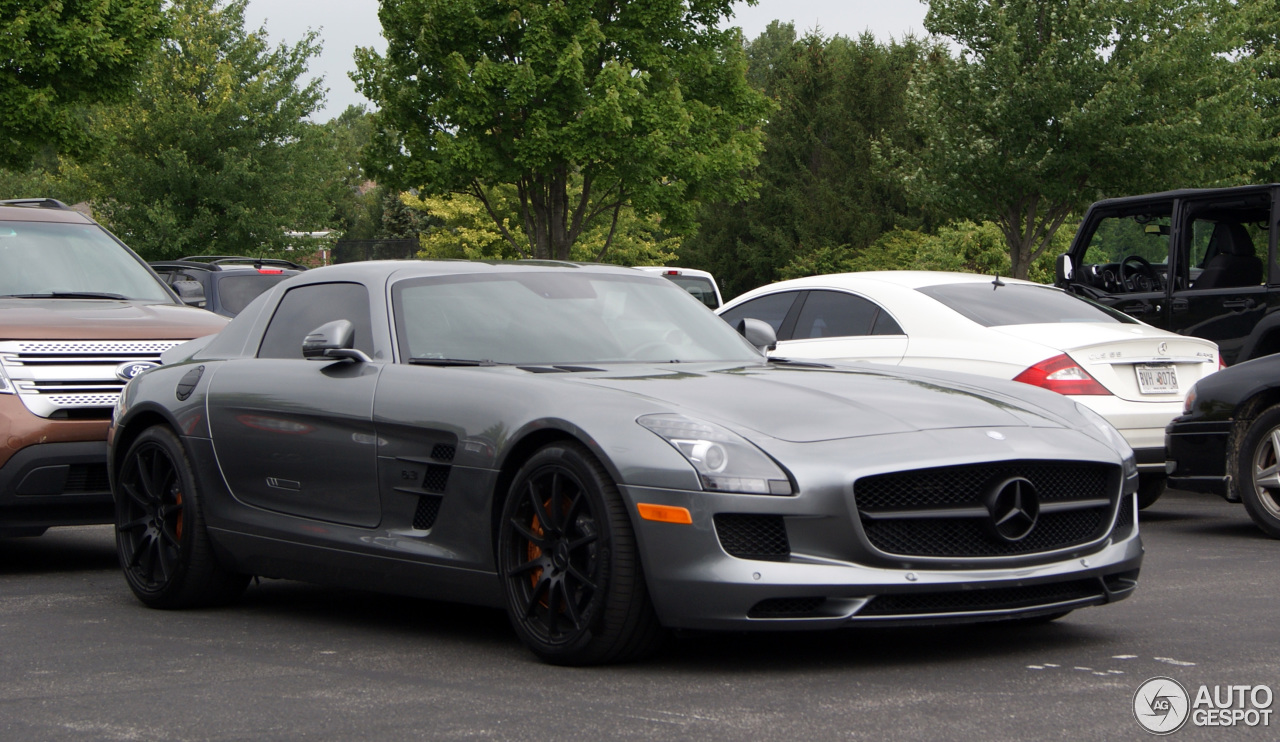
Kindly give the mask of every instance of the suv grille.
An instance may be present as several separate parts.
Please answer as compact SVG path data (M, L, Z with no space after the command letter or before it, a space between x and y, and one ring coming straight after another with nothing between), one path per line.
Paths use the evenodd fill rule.
M947 558L997 557L1052 551L1085 544L1104 537L1112 523L1119 487L1120 468L1104 464L1033 461L1023 461L926 469L865 477L854 482L854 497L865 535L875 548L892 555ZM1000 536L989 504L997 487L1014 478L1025 479L1039 511L1029 530L1019 538L1012 539Z
M116 376L116 368L127 362L145 361L159 363L161 353L186 340L142 340L138 341L14 341L0 343L0 366L15 388L27 408L35 415L46 418L54 417L59 411L99 409L107 412L116 402L125 383Z

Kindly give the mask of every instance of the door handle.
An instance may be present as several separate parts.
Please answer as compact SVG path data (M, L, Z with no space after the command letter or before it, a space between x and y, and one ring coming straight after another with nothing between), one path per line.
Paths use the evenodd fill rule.
M1126 306L1120 307L1121 311L1127 314L1137 316L1146 314L1150 311L1150 307L1144 303L1135 303Z
M1185 299L1174 299L1170 305L1172 311L1179 312L1187 311L1189 307L1189 302Z
M1245 298L1224 300L1222 303L1222 308L1235 309L1248 309L1254 307L1256 302L1252 298L1246 297Z

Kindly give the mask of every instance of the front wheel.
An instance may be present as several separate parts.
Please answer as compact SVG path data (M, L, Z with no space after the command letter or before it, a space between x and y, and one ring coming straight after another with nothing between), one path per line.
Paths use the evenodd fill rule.
M250 576L228 572L217 561L207 534L197 485L184 449L176 435L165 427L155 426L144 431L130 446L122 462L115 495L117 551L127 582L137 598L152 608L184 608L225 603L237 598L247 586Z
M519 470L504 504L498 531L498 563L510 619L521 640L541 659L554 664L584 665L633 660L655 651L664 635L651 605L627 509L613 481L593 455L579 444L567 442L549 445L536 452Z
M1235 477L1239 494L1250 517L1259 528L1273 538L1280 538L1280 404L1266 410L1251 423L1243 436L1237 439L1234 459L1236 463Z

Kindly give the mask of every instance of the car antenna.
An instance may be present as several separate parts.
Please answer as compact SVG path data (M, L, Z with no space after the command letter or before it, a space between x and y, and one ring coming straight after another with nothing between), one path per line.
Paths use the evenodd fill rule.
M993 286L993 292L1000 287L1007 285L1001 281L997 272L993 281L991 282Z

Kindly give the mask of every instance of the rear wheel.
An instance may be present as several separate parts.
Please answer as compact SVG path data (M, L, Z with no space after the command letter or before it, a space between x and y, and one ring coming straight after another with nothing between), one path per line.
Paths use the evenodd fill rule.
M519 470L503 507L498 536L499 564L510 620L521 640L541 659L554 664L585 665L637 659L657 649L664 635L651 605L628 513L614 483L592 454L577 443L556 443L540 449Z
M1140 474L1137 496L1138 509L1145 509L1154 504L1165 492L1167 479L1166 475L1148 474Z
M1237 439L1235 454L1236 469L1234 473L1238 491L1248 514L1258 527L1273 538L1280 538L1280 405L1267 409L1252 422L1243 436Z
M154 608L182 608L225 603L237 598L248 584L249 576L233 573L223 568L216 560L207 534L198 490L186 453L176 435L165 427L155 426L144 431L129 448L122 462L115 495L117 552L128 584L140 601Z

